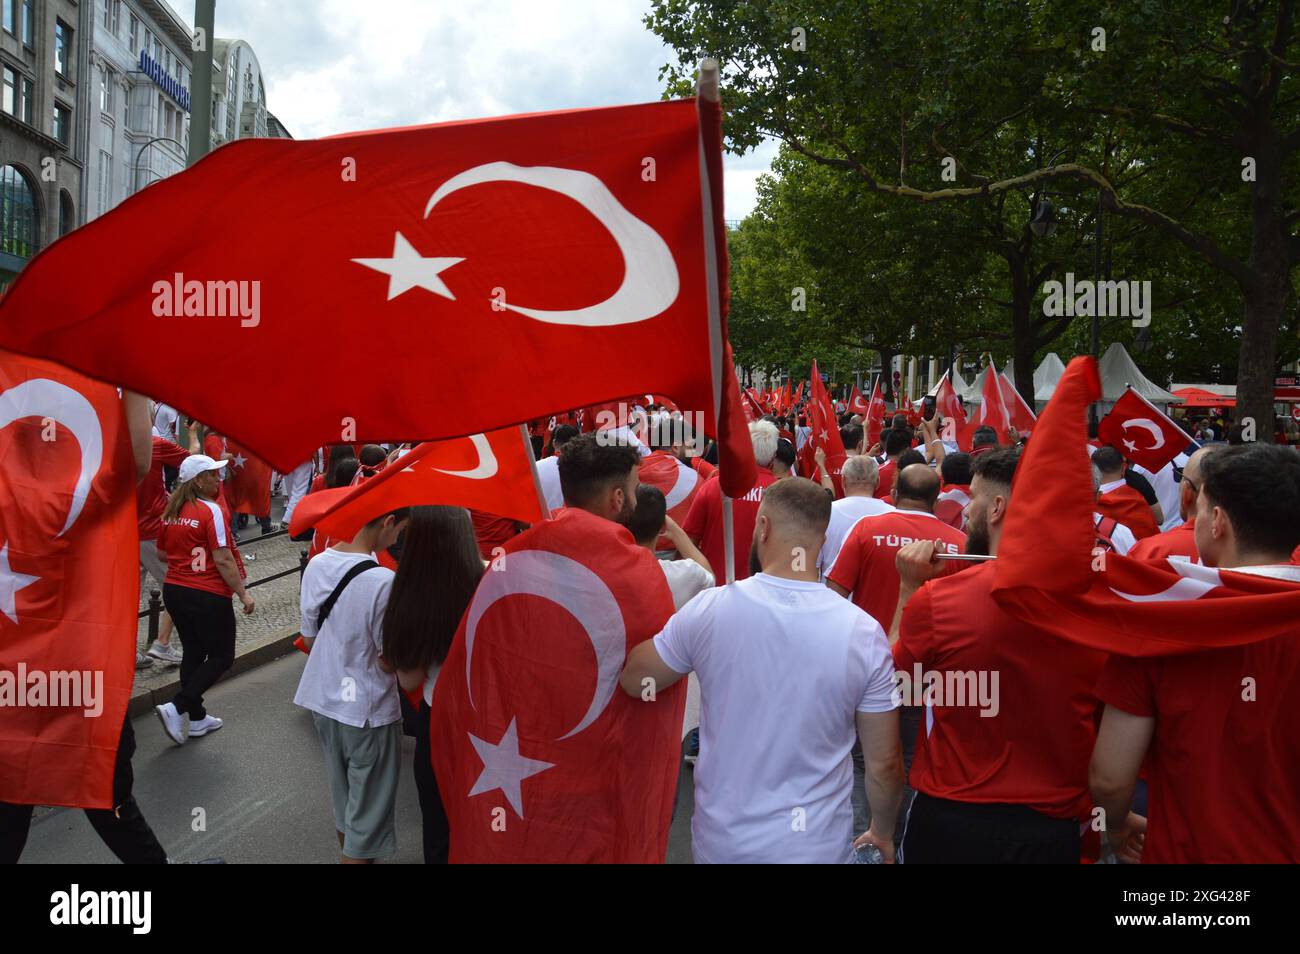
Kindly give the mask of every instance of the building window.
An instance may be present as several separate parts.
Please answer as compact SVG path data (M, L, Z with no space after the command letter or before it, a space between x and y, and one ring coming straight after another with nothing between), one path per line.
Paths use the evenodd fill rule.
M39 211L34 190L25 175L13 166L7 165L0 169L0 251L23 258L29 258L38 250L39 220Z
M17 101L18 93L17 85L18 73L6 65L2 70L3 78L3 93L0 105L4 112L11 115L16 115L18 103Z
M34 108L34 85L32 80L20 76L20 101L19 105L20 109L19 116L25 123L33 124Z
M103 215L105 211L113 205L111 193L112 185L112 155L105 151L101 150L99 156L99 184L98 215Z
M21 26L23 43L30 48L33 44L34 26L34 4L35 0L22 0L22 19Z
M60 20L56 20L55 33L55 68L57 73L66 78L70 78L70 65L73 48L72 44L73 32L72 28Z
M115 37L118 35L120 24L121 0L110 0L111 12L111 22L109 26L110 31Z
M17 35L17 30L15 17L16 13L16 0L3 0L2 19L3 28L12 35Z
M60 208L59 233L61 237L75 228L75 213L71 196L67 190L60 190Z
M64 105L55 103L53 113L53 136L61 143L66 146L70 144L71 122L71 110Z
M129 16L129 48L132 54L138 54L139 50L139 33L140 23L137 17L132 12Z
M100 108L102 112L111 112L113 104L112 101L113 81L111 72L106 68L101 66L99 71L100 85Z
M153 33L146 27L144 30L144 38L143 51L152 58L153 55Z

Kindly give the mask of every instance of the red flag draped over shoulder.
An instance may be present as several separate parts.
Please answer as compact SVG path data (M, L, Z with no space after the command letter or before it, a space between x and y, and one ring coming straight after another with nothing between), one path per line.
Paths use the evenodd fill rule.
M227 451L234 456L228 465L229 475L225 483L226 498L232 513L244 513L259 517L269 517L272 469L269 464L259 459L232 440L227 440Z
M659 863L664 860L677 777L685 683L663 692L649 705L622 692L617 683L628 651L659 631L673 611L672 596L652 554L634 543L626 528L579 509L566 509L505 544L504 553L485 574L462 621L433 690L430 731L435 770L450 829L452 863Z
M138 564L135 465L121 403L116 390L52 364L0 352L0 583L0 802L112 809L112 782L115 757L132 684L138 598ZM56 684L80 687L81 701L50 698ZM38 702L34 679L45 686Z
M1063 638L1095 648L1130 656L1165 656L1221 646L1242 645L1288 633L1294 636L1300 613L1300 586L1289 582L1209 567L1175 559L1152 563L1108 553L1093 553L1096 532L1092 521L1094 490L1086 445L1086 407L1102 395L1096 362L1090 358L1076 358L1067 367L1017 467L1010 506L997 554L993 597L1009 612Z
M726 259L722 203L721 104L679 100L375 131L316 140L249 139L230 143L71 233L31 260L0 302L0 347L59 361L81 372L158 397L217 428L284 472L347 431L361 441L437 439L478 433L635 393L661 393L704 418L705 431L718 437L724 490L742 495L757 478L726 334ZM255 197L260 216L257 230L233 216L211 216L197 229L176 208L219 208ZM154 342L178 334L197 341L203 373L180 361L160 360ZM523 369L541 369L526 388L498 387ZM294 407L294 427L260 410L266 405ZM248 353L275 354L283 360L247 363ZM382 386L358 368L382 368ZM97 281L68 281L68 276L94 272ZM655 176L644 177L646 156L654 159Z

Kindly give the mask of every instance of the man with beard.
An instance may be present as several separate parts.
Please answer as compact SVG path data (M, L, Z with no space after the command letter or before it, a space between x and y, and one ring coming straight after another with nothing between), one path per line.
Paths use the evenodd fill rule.
M693 671L699 676L701 696L701 746L696 770L692 846L696 863L838 863L847 858L854 829L850 793L853 777L849 754L856 735L867 757L866 793L875 817L890 823L870 829L858 839L880 849L888 863L894 861L893 823L899 799L902 772L892 666L883 630L870 616L820 585L815 561L830 517L831 501L823 489L805 478L791 477L769 485L759 508L749 555L751 576L733 585L706 589L673 616L659 634L632 649L620 681L627 695L656 704L643 693L649 679L660 692Z
M581 510L625 526L635 509L640 454L634 446L602 443L593 431L574 438L566 444L558 465L562 494L567 508Z
M1106 661L1106 654L1061 640L1009 615L990 596L995 571L992 561L949 576L932 540L919 540L898 551L899 595L890 633L896 668L908 677L904 682L905 701L926 703L926 725L919 737L908 783L915 789L899 858L906 863L1079 863L1081 822L1091 819L1088 765L1096 735L1095 715L1098 704L1092 690ZM974 459L965 553L995 556L1007 513L1019 449L1009 448L986 452Z

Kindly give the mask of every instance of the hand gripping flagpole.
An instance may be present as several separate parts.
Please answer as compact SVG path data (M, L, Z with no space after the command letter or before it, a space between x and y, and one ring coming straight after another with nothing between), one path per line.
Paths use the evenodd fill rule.
M720 103L720 79L718 62L712 58L703 58L699 66L696 91L697 97L713 103ZM722 493L723 534L724 542L725 579L728 584L735 581L734 555L735 545L733 534L734 528L732 497ZM715 374L715 420L720 415L723 378L722 374ZM723 460L719 458L719 467L723 466Z

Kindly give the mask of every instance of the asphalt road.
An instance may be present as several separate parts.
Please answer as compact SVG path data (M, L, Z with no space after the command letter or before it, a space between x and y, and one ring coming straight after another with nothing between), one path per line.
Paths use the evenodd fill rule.
M338 849L320 747L310 713L291 703L306 657L294 653L216 685L205 697L208 710L226 721L222 729L179 747L169 742L152 712L133 721L138 745L134 760L136 799L163 846L175 861L194 861L216 856L230 863L337 863ZM117 863L78 809L41 809L37 813L22 861L26 863ZM404 739L397 814L397 852L390 863L421 863L420 818L411 767L414 740ZM692 804L691 771L683 767L667 861L690 863L689 821Z

